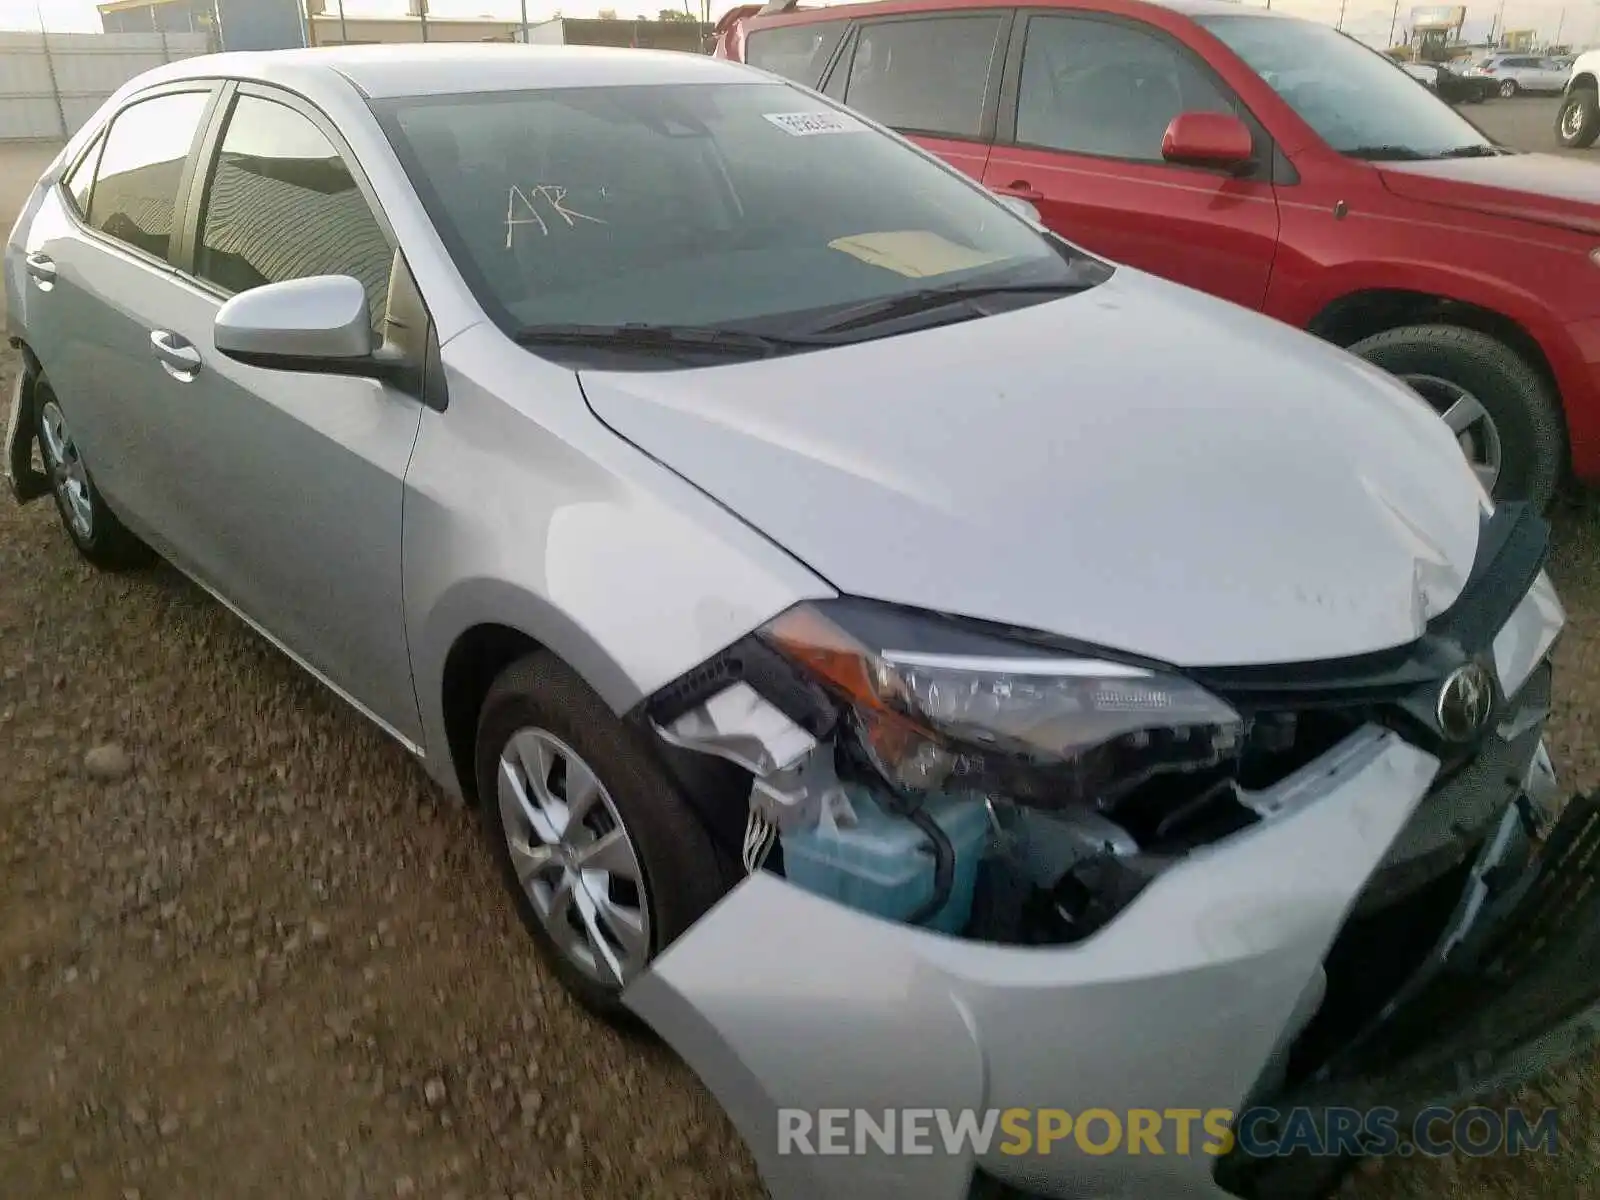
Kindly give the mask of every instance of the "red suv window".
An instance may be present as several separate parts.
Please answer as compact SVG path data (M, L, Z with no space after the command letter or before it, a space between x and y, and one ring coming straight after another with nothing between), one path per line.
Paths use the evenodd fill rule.
M846 31L847 23L843 19L755 30L747 36L743 61L752 66L769 71L809 87L816 87Z
M999 71L1003 17L1000 13L887 20L862 26L848 67L843 101L883 124L900 130L967 138L980 138L991 73Z

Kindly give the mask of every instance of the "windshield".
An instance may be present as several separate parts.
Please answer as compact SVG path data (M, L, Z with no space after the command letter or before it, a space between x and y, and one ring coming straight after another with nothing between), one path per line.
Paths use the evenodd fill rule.
M1009 209L929 159L822 100L782 82L554 89L409 98L377 106L380 117L426 207L479 300L508 333L565 325L568 340L627 325L755 331L775 335L818 327L819 317L906 295L991 284L1012 290L1011 307L1049 300L1052 285L1068 291L1103 279L1105 266L1041 233Z
M1490 152L1492 145L1479 131L1429 90L1415 86L1415 81L1394 62L1331 27L1297 19L1246 15L1199 17L1200 23L1248 64L1337 152L1373 159L1437 158L1470 151L1471 146Z

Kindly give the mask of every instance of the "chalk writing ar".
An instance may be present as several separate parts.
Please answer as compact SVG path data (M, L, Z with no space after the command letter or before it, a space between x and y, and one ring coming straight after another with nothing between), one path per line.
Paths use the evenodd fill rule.
M542 236L550 236L550 225L541 214L537 202L541 202L552 213L552 219L559 218L569 227L574 227L578 220L606 225L604 220L575 210L564 203L569 189L563 186L539 184L525 191L515 184L509 189L506 219L506 250L512 249L516 231L519 227L532 225L539 229Z

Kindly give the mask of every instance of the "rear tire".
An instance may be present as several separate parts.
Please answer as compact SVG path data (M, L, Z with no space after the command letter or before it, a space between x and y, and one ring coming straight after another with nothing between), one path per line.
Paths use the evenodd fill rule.
M1504 99L1511 99L1516 97L1519 93L1519 86L1514 80L1508 79L1501 82L1498 87L1498 95Z
M119 571L145 566L155 558L154 552L122 524L99 491L79 453L60 401L42 378L35 386L34 411L37 437L43 463L62 524L80 555L100 570Z
M1498 437L1500 465L1491 495L1497 500L1529 500L1541 511L1548 507L1564 475L1567 456L1564 416L1547 382L1508 345L1480 331L1441 324L1395 328L1369 337L1349 347L1349 351L1394 375L1440 381L1458 388L1481 404ZM1412 384L1425 399L1436 400L1422 387ZM1457 428L1458 435L1470 432Z
M595 1014L622 1027L638 1027L620 997L635 974L616 978L593 945L597 927L581 909L596 903L613 955L625 959L627 948L622 928L610 923L619 911L643 915L643 967L704 915L725 893L721 863L707 830L681 796L638 733L623 723L568 665L543 650L513 663L492 684L480 714L474 757L481 821L504 879L539 952L574 998ZM503 804L502 763L513 745L532 735L569 756L554 787L552 775L536 784L524 770L524 786L545 788L564 803L573 763L593 776L602 791L588 806L602 825L615 820L633 857L624 870L602 869L598 858L579 884L587 893L574 901L570 927L588 932L575 936L555 918L553 896L565 868L553 863L539 874L527 870L533 840L518 822L516 800ZM637 867L637 882L627 877Z
M1567 148L1581 149L1590 147L1600 135L1600 96L1591 86L1574 89L1564 100L1556 118L1556 136L1561 145Z

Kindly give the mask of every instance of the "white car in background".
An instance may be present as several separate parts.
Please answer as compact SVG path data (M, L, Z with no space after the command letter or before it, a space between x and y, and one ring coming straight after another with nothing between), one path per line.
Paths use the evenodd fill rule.
M1571 64L1535 55L1495 54L1479 60L1467 67L1464 73L1470 76L1489 77L1497 81L1499 97L1511 98L1523 92L1538 93L1553 93L1562 91L1571 70Z

